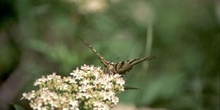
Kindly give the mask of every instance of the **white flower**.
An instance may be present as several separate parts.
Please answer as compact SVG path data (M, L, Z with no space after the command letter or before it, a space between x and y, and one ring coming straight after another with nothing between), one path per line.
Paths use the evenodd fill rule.
M65 84L61 84L59 87L60 90L68 90L69 85L68 85L64 83Z
M40 85L45 83L47 80L43 75L42 78L36 80L34 84L34 86Z
M107 83L104 87L105 91L106 90L112 89L113 85L112 83Z
M84 93L84 97L87 99L92 97L91 94L88 93Z
M111 108L106 104L105 103L102 110L109 110Z
M106 100L111 100L112 97L114 97L115 93L111 91L106 92L104 91L102 92L103 96L103 99Z
M118 84L121 86L122 86L126 83L125 82L122 77L121 77L117 79L116 82Z
M74 100L72 100L68 103L71 105L71 108L77 108L78 106L78 101Z
M92 110L109 110L110 108L108 105L101 102L95 102L93 103L94 109Z
M86 92L87 89L86 86L80 86L78 87L79 91L80 92Z
M34 98L35 98L35 91L33 89L32 91L28 93L24 93L22 94L23 96L21 99L27 98L25 99L30 100Z
M73 83L77 83L74 78L70 77L64 77L64 82Z
M117 97L113 97L111 98L112 102L116 105L119 101L119 98Z
M64 108L61 110L69 110L69 108Z
M93 74L95 76L95 80L96 79L100 77L100 72L96 71L94 71Z
M98 107L102 107L104 104L101 102L95 101L94 103L93 101L93 106Z
M114 107L119 101L118 96L117 98L116 93L123 91L125 82L123 78L121 75L115 74L104 74L100 67L98 67L83 65L80 69L78 68L71 73L70 72L71 78L70 76L66 77L62 77L53 73L52 75L44 76L43 76L35 81L34 86L38 86L39 88L38 90L29 92L30 93L23 93L23 97L20 99L26 99L30 101L30 105L32 109L37 110L59 109L66 110L78 110L80 109L78 108L83 106L80 104L85 104L83 108L97 110L108 110L111 108L109 107Z
M85 79L81 81L81 84L86 85L90 82L89 80Z

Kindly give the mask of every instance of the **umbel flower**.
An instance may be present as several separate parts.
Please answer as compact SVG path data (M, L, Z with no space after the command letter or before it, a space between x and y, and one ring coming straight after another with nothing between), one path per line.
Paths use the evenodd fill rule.
M125 82L122 76L118 74L105 74L101 68L92 66L83 65L80 69L78 68L69 74L72 75L67 77L62 77L54 73L45 77L45 75L35 81L34 86L38 86L40 88L37 90L33 90L27 93L23 93L23 97L21 99L29 100L31 108L35 110L58 110L56 109L63 110L108 110L113 107L119 102L119 98L116 95L124 90L124 86Z

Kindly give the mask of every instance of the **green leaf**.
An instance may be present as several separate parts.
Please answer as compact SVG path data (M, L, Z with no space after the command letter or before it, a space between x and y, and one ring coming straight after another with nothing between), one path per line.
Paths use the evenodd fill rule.
M15 110L25 110L22 106L15 104L11 104L14 106Z

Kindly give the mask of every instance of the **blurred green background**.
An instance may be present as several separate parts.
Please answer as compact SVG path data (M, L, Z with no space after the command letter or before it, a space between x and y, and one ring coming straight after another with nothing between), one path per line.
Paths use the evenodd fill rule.
M216 0L136 0L132 1L126 0L0 0L1 14L0 23L0 108L5 109L12 104L19 104L28 110L28 102L20 100L23 92L27 92L34 88L33 83L36 78L55 72L66 77L74 69L84 64L92 64L96 66L103 66L98 59L78 38L81 38L87 41L102 55L108 60L114 62L153 55L157 57L155 60L136 65L126 76L126 85L139 88L141 90L133 91L127 91L120 94L120 103L133 104L139 107L161 108L173 110L219 110L220 86L219 78L220 40L220 1Z

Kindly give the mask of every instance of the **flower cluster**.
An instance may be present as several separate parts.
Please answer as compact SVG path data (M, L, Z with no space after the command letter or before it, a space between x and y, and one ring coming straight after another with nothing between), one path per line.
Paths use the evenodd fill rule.
M104 74L100 67L98 67L83 65L80 69L78 68L69 74L72 75L67 77L62 77L54 73L45 77L40 78L35 81L34 86L39 86L39 90L33 90L27 93L23 93L22 99L26 99L30 101L30 106L35 110L46 110L51 109L51 110L55 109L70 110L108 110L116 105L120 101L116 95L118 93L124 91L124 86L125 82L123 78L118 74Z

